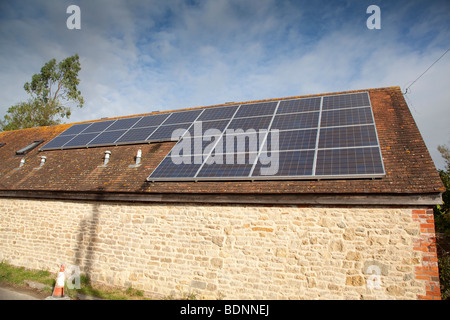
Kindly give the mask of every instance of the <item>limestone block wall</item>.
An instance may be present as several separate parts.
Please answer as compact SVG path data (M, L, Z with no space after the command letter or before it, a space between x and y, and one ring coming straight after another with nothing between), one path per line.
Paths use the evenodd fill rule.
M2 198L0 202L0 259L15 265L58 272L60 263L78 266L95 282L113 286L132 287L157 297L179 297L193 293L200 299L439 299L440 295L432 210L416 208L379 208L357 207L237 205L213 205L157 203L127 203L36 200Z

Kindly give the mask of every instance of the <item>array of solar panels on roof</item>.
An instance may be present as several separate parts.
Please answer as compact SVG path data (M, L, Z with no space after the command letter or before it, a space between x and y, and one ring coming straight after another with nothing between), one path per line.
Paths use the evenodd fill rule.
M206 108L120 119L78 124L72 126L44 146L40 150L48 150L169 141L178 141L172 149L146 180L153 181L256 180L367 178L383 177L385 173L370 100L367 92L323 96Z

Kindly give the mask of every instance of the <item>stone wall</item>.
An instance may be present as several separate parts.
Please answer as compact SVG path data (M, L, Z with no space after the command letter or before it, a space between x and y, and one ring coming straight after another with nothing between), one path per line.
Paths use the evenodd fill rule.
M78 266L96 282L113 286L134 287L154 296L178 298L193 293L200 299L416 299L439 298L439 285L432 210L412 208L375 208L361 207L222 205L90 202L13 199L0 199L0 259L15 265L58 272L60 263Z

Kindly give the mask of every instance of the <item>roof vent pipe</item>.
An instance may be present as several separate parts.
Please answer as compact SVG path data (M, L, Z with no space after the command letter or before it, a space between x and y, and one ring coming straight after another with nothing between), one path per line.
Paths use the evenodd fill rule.
M25 160L23 157L20 161L19 167L21 167L25 164Z
M135 164L131 165L129 165L130 168L139 167L141 165L142 151L140 148L137 152L135 159Z
M37 170L38 170L42 168L44 165L46 161L46 156L41 156L41 159L39 167L33 168Z
M41 156L41 158L40 167L41 167L45 164L46 160L46 156Z
M136 166L140 164L141 160L142 152L140 148L137 152L136 159Z
M111 152L109 151L105 151L104 162L103 166L106 166L109 161L110 156Z

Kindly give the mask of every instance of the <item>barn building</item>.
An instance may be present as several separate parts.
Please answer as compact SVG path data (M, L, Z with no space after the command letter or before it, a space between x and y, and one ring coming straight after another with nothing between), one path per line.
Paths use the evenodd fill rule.
M0 133L0 260L15 265L58 272L60 263L78 267L95 283L142 290L151 297L181 297L191 294L204 299L440 299L439 279L432 206L440 203L444 187L399 87L381 88L218 105L11 131Z

